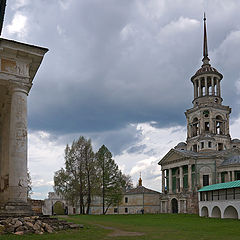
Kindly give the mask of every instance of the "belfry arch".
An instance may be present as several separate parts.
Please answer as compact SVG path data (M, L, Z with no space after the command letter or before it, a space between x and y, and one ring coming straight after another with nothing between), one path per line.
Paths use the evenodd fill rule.
M191 132L192 137L199 135L199 121L197 117L196 116L193 120L192 125L192 134Z
M224 127L224 123L223 119L221 115L217 115L216 118L215 130L216 134L220 135L224 135L225 134Z

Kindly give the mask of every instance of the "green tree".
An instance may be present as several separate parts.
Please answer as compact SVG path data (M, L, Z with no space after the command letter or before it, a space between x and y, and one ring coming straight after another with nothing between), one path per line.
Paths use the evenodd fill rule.
M93 194L95 187L94 187L96 180L96 170L94 160L95 162L94 154L92 149L91 140L88 140L81 136L77 141L73 141L73 142L70 148L67 144L65 151L65 169L61 169L55 173L54 180L54 190L75 205L79 202L80 212L82 214L89 214L91 201L91 195ZM85 204L87 208L85 212Z
M99 182L101 186L102 194L101 192L102 200L102 205L103 211L102 209L103 214L106 214L110 206L116 206L121 202L123 194L123 190L124 190L126 186L126 182L122 173L118 168L118 166L112 158L112 154L111 153L107 148L107 147L103 145L96 154L97 163L98 169L98 174Z

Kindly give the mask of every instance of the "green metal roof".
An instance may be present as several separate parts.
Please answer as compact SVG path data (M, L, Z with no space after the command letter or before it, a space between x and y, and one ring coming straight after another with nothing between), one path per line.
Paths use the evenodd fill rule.
M236 181L229 182L223 183L221 183L205 186L199 190L199 192L208 191L218 190L223 189L233 188L240 187L240 180Z

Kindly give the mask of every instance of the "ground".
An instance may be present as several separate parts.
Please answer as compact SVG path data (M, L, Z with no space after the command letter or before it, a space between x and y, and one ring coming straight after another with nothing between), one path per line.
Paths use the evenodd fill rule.
M228 239L235 240L239 239L240 233L240 220L200 218L198 215L173 214L161 214L151 215L146 214L144 215L118 215L96 216L92 215L90 216L71 216L63 218L73 221L71 222L81 223L85 226L83 229L71 231L61 232L53 234L18 236L9 235L1 236L1 240L10 240L14 239L29 240L35 239L48 240L54 239L55 240L65 240L63 239L72 240L76 239L87 240L106 240L110 239L119 240L155 240L159 239L178 240L222 240Z

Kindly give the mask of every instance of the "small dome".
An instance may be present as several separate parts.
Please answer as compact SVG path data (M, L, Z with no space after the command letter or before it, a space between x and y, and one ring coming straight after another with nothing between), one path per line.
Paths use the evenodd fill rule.
M212 65L208 64L205 64L207 65L202 65L202 66L195 74L191 79L193 80L194 77L195 79L195 77L203 74L214 73L218 75L219 75L219 76L222 80L222 76L223 77L221 73L220 73L214 68L210 66Z
M233 139L232 142L235 143L240 143L240 139Z
M178 146L175 146L175 149L185 149L187 145L185 142L181 142L176 145Z

